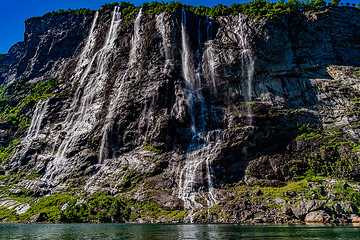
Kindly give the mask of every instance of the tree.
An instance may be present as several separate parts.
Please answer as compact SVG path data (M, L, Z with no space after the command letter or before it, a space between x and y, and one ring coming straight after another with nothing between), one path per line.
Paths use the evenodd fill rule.
M318 9L322 8L326 6L326 1L324 0L316 0L314 6L315 4L315 8Z
M339 5L341 1L342 0L330 0L329 5L335 6L339 6Z

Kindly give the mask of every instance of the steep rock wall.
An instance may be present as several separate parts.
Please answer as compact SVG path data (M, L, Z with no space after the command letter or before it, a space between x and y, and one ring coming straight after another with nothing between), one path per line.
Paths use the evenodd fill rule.
M358 158L355 150L358 143L358 76L360 49L359 41L360 17L359 10L352 8L330 8L318 13L308 13L271 20L247 18L241 14L213 19L199 17L189 12L163 13L157 16L149 15L144 9L132 15L123 16L119 7L103 7L95 15L55 15L27 21L24 42L16 44L0 61L6 64L0 79L7 95L15 84L28 82L30 87L50 79L56 79L56 85L46 89L39 98L20 108L20 112L30 120L27 124L18 126L4 120L1 145L12 149L2 163L4 176L20 173L24 175L12 185L12 189L27 189L38 196L66 191L103 192L140 200L148 200L173 209L209 207L228 200L229 193L227 189L243 180L248 183L254 182L277 186L304 174L309 169L327 175L359 179ZM26 100L27 89L19 88L24 91L24 98L11 99L15 109ZM329 138L340 144L329 148L323 148ZM10 141L21 137L21 142ZM328 167L322 165L324 161L329 163Z

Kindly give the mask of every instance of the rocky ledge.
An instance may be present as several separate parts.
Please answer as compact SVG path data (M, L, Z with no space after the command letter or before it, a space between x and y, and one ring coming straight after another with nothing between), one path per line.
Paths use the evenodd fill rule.
M9 221L121 222L356 222L360 202L358 182L360 178L359 142L360 62L360 10L352 7L332 7L269 19L265 18L252 19L242 14L209 18L184 10L154 14L148 9L135 8L130 12L123 5L109 4L96 11L79 15L71 13L51 14L26 21L25 40L11 48L8 54L0 56L0 146L0 220Z

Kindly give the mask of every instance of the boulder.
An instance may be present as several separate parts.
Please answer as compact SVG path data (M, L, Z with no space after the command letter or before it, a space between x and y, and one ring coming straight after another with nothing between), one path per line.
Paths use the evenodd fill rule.
M276 204L280 204L281 205L286 204L287 201L284 199L280 197L276 197L278 198L273 199L273 202Z
M311 212L306 215L305 220L306 223L328 223L331 218L331 216L323 210L319 210L317 211Z
M33 223L38 222L43 222L47 220L47 214L43 212L42 212L40 213L39 213L31 217L30 217L29 221Z
M255 189L253 192L254 195L257 196L262 196L263 194L263 192L259 189Z
M360 217L359 216L355 214L351 214L350 217L350 221L353 223L360 223Z
M292 211L297 218L299 219L303 219L305 216L307 214L312 211L320 210L326 202L327 201L321 200L323 201L305 200L303 200L295 206L292 207Z
M293 215L293 214L292 210L291 205L287 204L282 207L281 208L282 213L288 215Z
M294 191L287 191L285 192L281 195L286 196L292 197L296 196L296 192Z
M345 203L342 205L342 209L344 213L351 214L358 214L358 209L354 204L350 203Z

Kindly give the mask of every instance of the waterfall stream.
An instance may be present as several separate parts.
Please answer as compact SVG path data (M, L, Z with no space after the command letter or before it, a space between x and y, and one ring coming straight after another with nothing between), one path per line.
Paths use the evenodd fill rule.
M41 130L41 126L48 108L48 104L51 98L47 98L47 99L39 101L36 106L32 117L30 125L27 132L26 136L22 142L23 146L23 148L19 150L18 149L14 155L13 155L12 159L19 157L19 158L21 162L24 158L34 140L36 140L39 136L39 134Z
M169 46L167 34L168 34L166 30L165 23L165 12L164 12L157 16L156 21L156 27L160 33L162 37L162 40L165 58L166 62L165 63L165 68L166 70L166 66L170 63L171 57L170 47Z
M201 47L202 43L201 38L201 19L198 25L198 42L199 46L195 58L192 54L186 28L186 13L183 9L182 14L181 28L182 38L182 66L183 74L186 84L185 93L186 91L188 110L191 123L191 139L187 149L185 162L179 177L179 188L178 197L184 201L184 208L192 210L197 208L214 206L218 201L214 186L214 181L212 163L217 154L217 152L223 143L220 133L219 127L218 110L210 99L205 99L202 93L204 85L209 89L211 96L216 99L217 92L216 65L217 60L215 51L213 46L212 25L211 19L207 18L206 22L207 26L207 40L204 45L205 51L201 54ZM244 85L243 90L244 98L247 108L247 113L248 125L252 127L252 111L251 107L252 93L252 84L254 73L254 60L249 40L248 26L247 26L244 18L240 17L239 24L239 28L235 31L239 37L240 41L242 68L243 66L242 77ZM199 62L195 69L194 58ZM202 84L201 80L203 76L207 82ZM203 58L204 65L202 69L200 63ZM192 213L189 215L192 220Z
M110 26L104 43L101 49L92 55L96 44L96 37L97 33L95 29L98 17L98 13L95 14L86 43L79 58L77 69L80 73L74 76L74 82L78 84L77 89L74 95L65 120L63 124L65 136L61 142L56 154L53 162L47 167L56 169L58 165L62 165L66 164L66 155L70 149L74 147L80 139L84 138L94 127L98 121L97 117L97 113L101 110L103 102L99 97L104 90L110 69L111 63L111 56L116 53L114 50L116 37L122 23L120 8L116 6L113 12ZM52 176L45 175L44 178L52 178ZM46 171L54 173L52 175L56 174L55 171Z
M210 207L216 204L217 200L213 185L213 176L211 164L212 159L217 149L218 139L211 139L216 131L212 131L208 130L208 124L209 112L202 93L201 74L201 35L201 20L198 24L198 42L199 46L195 56L198 63L196 70L193 63L194 56L191 53L188 36L186 30L186 13L183 9L182 14L181 30L182 36L182 66L183 74L186 84L186 92L188 108L191 124L191 139L187 150L185 163L180 173L179 182L179 188L178 197L184 201L184 207L187 209L193 209L203 207ZM199 201L198 197L204 199Z
M96 96L104 89L109 71L108 67L110 62L110 56L113 51L115 40L122 21L121 16L120 8L115 6L110 26L104 45L99 51L95 53L82 76L81 75L80 84L78 88L65 121L67 126L66 131L67 135L60 146L58 151L57 158L64 158L66 152L82 135L88 133L96 121L96 114L101 108L102 104L100 100L96 99ZM96 66L96 70L91 75L90 73L94 64ZM92 38L93 31L88 38ZM89 50L85 49L85 53Z
M34 113L32 117L30 126L28 130L26 138L32 139L36 139L40 131L41 125L48 108L49 98L48 99L42 100L40 100L36 106Z
M252 102L252 93L253 89L252 89L254 74L254 59L249 40L249 35L248 30L249 28L246 22L246 18L240 14L239 17L239 28L235 30L240 40L240 46L242 50L242 54L241 59L243 68L246 68L242 72L242 78L246 84L244 94L244 98L247 109L248 126L253 126L253 121Z
M106 117L105 124L102 130L102 137L100 145L99 156L99 163L104 163L104 160L110 157L110 146L109 142L111 139L111 133L115 122L116 112L117 107L119 104L120 99L123 93L123 86L125 81L129 76L132 72L130 71L135 68L139 58L139 49L141 49L141 19L143 15L143 11L141 8L134 22L134 33L132 38L130 51L128 65L125 74L117 77L115 88L113 89L117 89L116 97L111 101L107 116ZM135 76L138 73L135 71Z
M204 60L206 63L204 70L204 74L208 77L207 78L211 80L208 84L208 86L210 90L212 95L215 96L217 95L217 84L215 68L216 63L215 58L216 54L214 49L213 47L213 43L212 38L213 40L212 29L212 20L207 15L206 23L207 21L207 38L208 40L206 44L206 48L204 52Z

